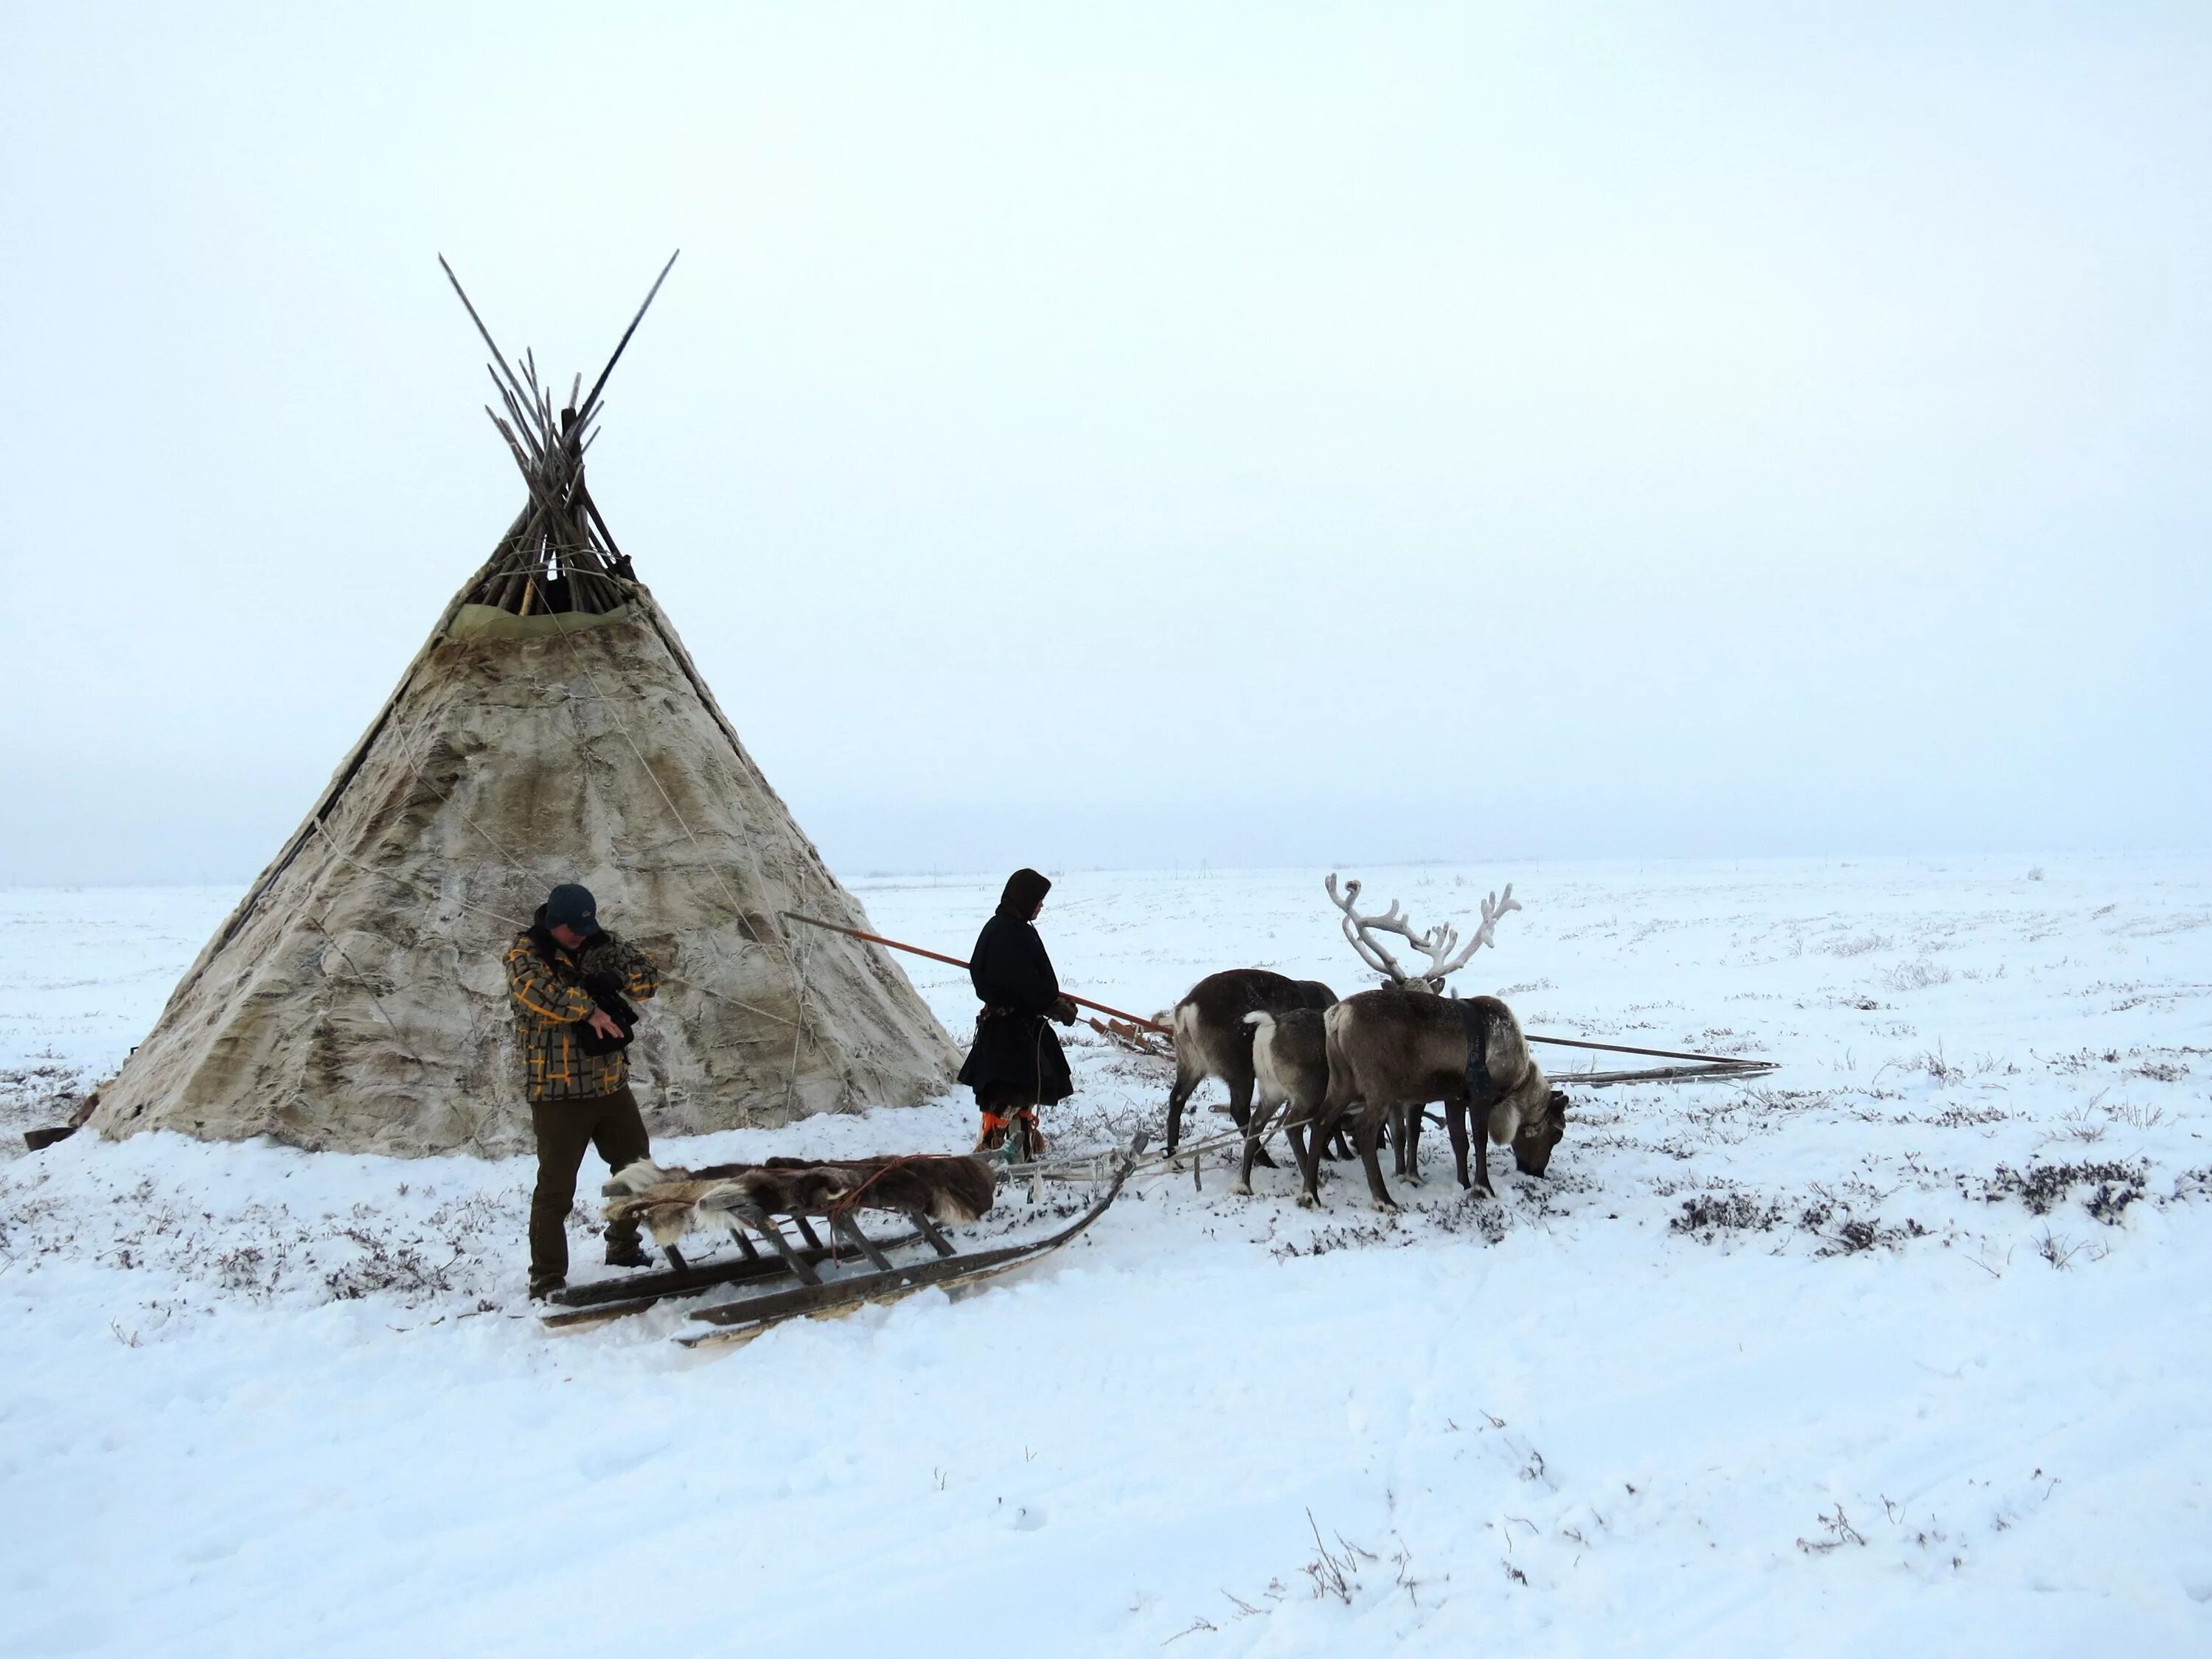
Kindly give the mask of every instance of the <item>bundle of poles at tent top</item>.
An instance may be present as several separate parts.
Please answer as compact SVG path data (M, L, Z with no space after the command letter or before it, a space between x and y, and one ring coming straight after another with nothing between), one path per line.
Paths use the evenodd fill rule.
M491 376L507 416L487 406L486 412L507 444L529 489L530 503L493 556L471 599L524 616L552 610L604 614L624 602L619 583L631 579L632 570L584 484L583 462L608 379L678 257L672 253L588 392L582 392L580 374L576 376L567 402L556 413L550 388L539 384L532 353L514 362L503 355L442 254L440 262L492 356Z
M1778 1070L1776 1062L1686 1051L1674 1051L1524 1033L1528 1042L1556 1047L1680 1061L1671 1066L1609 1072L1569 1073L1554 1079L1559 1082L1593 1087L1635 1082L1662 1082L1750 1078ZM965 970L971 965L962 958L793 911L783 911L784 919L924 957ZM1144 1030L1172 1037L1171 1029L1158 1021L1069 994L1069 1001Z

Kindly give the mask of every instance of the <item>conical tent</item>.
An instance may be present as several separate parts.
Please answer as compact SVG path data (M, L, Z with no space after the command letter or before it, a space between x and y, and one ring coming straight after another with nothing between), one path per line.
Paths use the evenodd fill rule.
M397 688L308 815L191 965L149 1035L102 1091L92 1124L111 1137L158 1127L219 1139L266 1135L303 1147L416 1155L459 1149L500 1155L531 1144L501 955L554 884L580 880L598 896L603 920L657 958L665 981L631 1052L638 1095L656 1133L683 1133L927 1098L949 1083L958 1053L899 968L876 945L781 921L787 910L864 928L867 922L750 758L663 613L616 544L584 484L583 454L605 380L557 413L529 361L514 367L492 346L506 416L493 416L529 484L530 501L486 563L456 594Z

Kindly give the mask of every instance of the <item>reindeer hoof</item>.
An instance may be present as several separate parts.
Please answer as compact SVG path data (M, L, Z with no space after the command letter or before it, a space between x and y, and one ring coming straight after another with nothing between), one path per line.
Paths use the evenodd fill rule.
M1321 1206L1316 1194L1301 1190L1296 1200L1299 1208L1309 1210L1319 1209Z
M1483 1183L1469 1187L1468 1194L1470 1200L1480 1198L1491 1199L1494 1200L1496 1197L1495 1192L1488 1183Z
M1252 1190L1249 1184L1240 1178L1232 1182L1228 1189L1229 1193L1233 1195L1248 1197L1251 1195Z

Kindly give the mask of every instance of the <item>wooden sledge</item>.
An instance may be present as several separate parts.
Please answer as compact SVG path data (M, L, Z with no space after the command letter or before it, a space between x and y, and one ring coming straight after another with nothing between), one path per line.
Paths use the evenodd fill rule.
M693 1318L720 1328L681 1336L676 1340L688 1347L743 1344L773 1326L797 1317L832 1317L872 1304L884 1305L929 1287L963 1288L1041 1259L1063 1247L1088 1229L1114 1202L1142 1153L1148 1135L1140 1130L1115 1162L1115 1174L1103 1192L1066 1227L1039 1239L963 1255L960 1254L792 1288L771 1290L694 1311Z
M738 1238L742 1255L732 1261L693 1264L576 1285L552 1293L548 1300L569 1310L543 1316L541 1322L549 1329L567 1330L593 1325L646 1311L662 1300L695 1296L723 1285L791 1276L793 1270L781 1253L763 1255L746 1239ZM817 1237L792 1252L812 1268L836 1254ZM926 1241L918 1231L891 1239L872 1241L879 1250L896 1251Z
M888 1240L869 1237L850 1212L820 1215L834 1242L825 1244L807 1213L769 1217L757 1211L738 1212L771 1249L764 1254L744 1231L731 1234L744 1255L740 1260L694 1266L670 1249L678 1264L670 1269L567 1287L548 1298L566 1310L541 1316L543 1326L556 1332L576 1329L641 1313L667 1299L694 1297L725 1286L766 1285L762 1293L697 1311L696 1317L734 1328L680 1339L689 1345L743 1340L784 1318L831 1315L871 1303L893 1300L920 1289L994 1276L1055 1250L1081 1233L1114 1201L1147 1139L1140 1131L1127 1152L1114 1158L1115 1173L1105 1192L1066 1227L1042 1239L962 1255L926 1213L904 1210L915 1231ZM926 1244L934 1255L902 1266L891 1254ZM848 1261L873 1269L863 1273L839 1273L839 1265ZM786 1236L784 1222L797 1229L799 1242Z

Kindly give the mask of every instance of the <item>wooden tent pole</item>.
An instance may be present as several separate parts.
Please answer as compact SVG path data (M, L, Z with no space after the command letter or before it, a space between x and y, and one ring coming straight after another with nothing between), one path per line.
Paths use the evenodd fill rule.
M451 266L441 253L437 258L468 313L510 383L519 394L521 389L508 364L463 289Z
M782 918L926 957L962 969L969 969L970 963L964 960L857 929L791 911L780 912ZM1173 1035L1170 1028L1153 1020L1070 994L1066 994L1072 1003L1164 1035Z
M1546 1036L1528 1032L1526 1041L1560 1047L1704 1062L1718 1066L1768 1070L1773 1063L1745 1060L1741 1057L1647 1048L1580 1040ZM866 932L793 912L779 913L785 918L964 969L971 965L964 960ZM1147 1018L1071 994L1070 1001L1147 1029L1172 1036L1170 1028ZM1575 1081L1571 1074L1560 1081Z
M581 404L577 406L577 423L580 427L590 418L592 410L620 357L680 253L680 248L674 252L658 276L633 319L621 337L608 362Z

